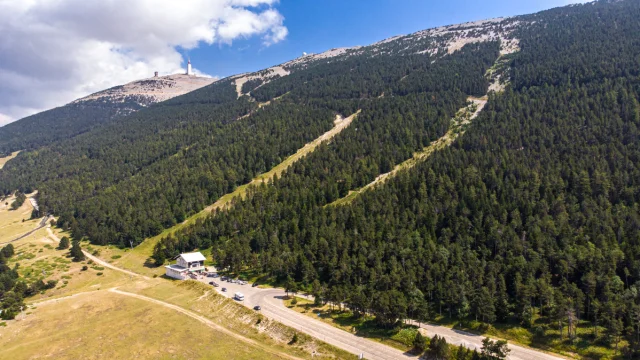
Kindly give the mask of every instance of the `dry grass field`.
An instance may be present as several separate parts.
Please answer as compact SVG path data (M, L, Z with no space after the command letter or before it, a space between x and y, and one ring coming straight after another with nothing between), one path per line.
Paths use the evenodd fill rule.
M214 359L272 359L281 358L256 347L239 342L231 337L213 330L196 320L185 316L175 311L145 301L123 296L103 290L95 293L85 293L75 297L36 306L24 320L15 321L7 327L0 329L0 338L1 358L14 360L40 358L71 359Z
M15 196L11 196L0 201L0 243L10 241L21 235L30 231L37 227L40 219L29 220L33 209L31 204L28 199L23 203L21 207L15 210L11 210L10 207L15 200Z

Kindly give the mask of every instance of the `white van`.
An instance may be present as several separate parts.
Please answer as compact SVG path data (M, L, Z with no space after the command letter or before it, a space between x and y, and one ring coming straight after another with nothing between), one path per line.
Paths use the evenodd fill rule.
M238 301L244 301L245 298L243 294L239 292L236 292L234 295L234 299L236 299Z

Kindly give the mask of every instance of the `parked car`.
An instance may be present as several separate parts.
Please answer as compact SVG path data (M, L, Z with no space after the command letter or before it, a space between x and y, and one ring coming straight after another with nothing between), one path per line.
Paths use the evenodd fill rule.
M215 287L219 287L220 285L218 283L211 281L213 282L209 282L209 284Z
M213 278L218 278L219 276L219 274L215 273L213 274Z
M221 290L223 292L227 292L227 289L223 287Z
M214 278L215 276L215 274L213 273L208 273L207 276L208 277Z
M246 285L247 283L248 282L241 280L239 280L236 282L240 285Z
M228 279L228 277L224 276L222 277L221 278L222 281L227 281Z
M260 311L261 309L262 308L258 305L255 305L253 309L257 311Z
M258 285L257 281L256 283L255 281L252 285L252 287L257 287Z

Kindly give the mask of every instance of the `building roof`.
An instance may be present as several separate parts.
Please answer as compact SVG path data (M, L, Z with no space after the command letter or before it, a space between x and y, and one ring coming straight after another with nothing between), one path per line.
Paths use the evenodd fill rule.
M165 268L169 268L178 271L184 271L188 269L186 268L176 264L171 264L173 265L169 265L165 266Z
M184 261L189 262L204 261L207 259L199 252L196 252L192 253L185 253L180 255L179 257L181 257Z

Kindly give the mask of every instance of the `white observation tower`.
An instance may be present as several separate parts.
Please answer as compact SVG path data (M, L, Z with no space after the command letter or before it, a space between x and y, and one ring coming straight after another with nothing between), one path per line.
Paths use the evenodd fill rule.
M186 75L193 75L191 63L189 58L187 66L187 70Z

